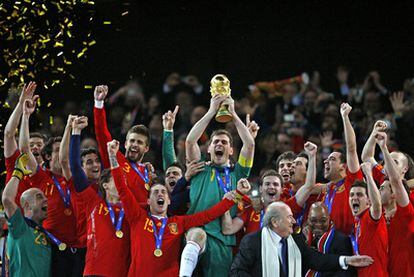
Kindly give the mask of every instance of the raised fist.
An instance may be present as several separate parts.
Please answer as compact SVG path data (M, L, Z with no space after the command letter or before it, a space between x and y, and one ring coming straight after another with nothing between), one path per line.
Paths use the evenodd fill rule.
M104 101L108 93L108 86L104 85L98 85L100 86L96 86L94 92L94 99L98 101Z

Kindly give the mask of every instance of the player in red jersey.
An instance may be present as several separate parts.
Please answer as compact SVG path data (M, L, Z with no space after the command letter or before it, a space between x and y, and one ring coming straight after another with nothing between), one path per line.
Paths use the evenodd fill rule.
M366 268L358 268L358 277L383 276L388 276L387 268L388 262L388 234L385 220L382 214L381 196L372 175L372 166L369 162L365 162L361 166L366 178L367 182L357 180L351 187L349 199L349 205L355 218L354 232L350 235L355 255L367 255L373 258L374 263Z
M277 173L273 170L268 170L262 174L259 190L263 200L263 207L258 212L251 207L244 211L239 217L231 218L229 212L226 212L222 219L222 231L224 235L233 234L239 231L242 227L246 227L246 233L257 232L262 226L263 216L268 205L274 202L281 200L282 186L283 180L282 176ZM316 158L317 146L312 143L307 142L304 147L306 152L310 157L308 170L305 185L302 186L294 196L282 201L284 201L291 209L296 217L302 213L303 208L313 189L316 179ZM242 179L238 182L247 182L247 180Z
M389 180L383 182L380 189L382 203L384 210L384 216L386 220L388 229L389 246L388 257L389 255L388 272L390 276L414 276L414 265L410 262L401 262L404 261L414 261L414 209L412 204L409 200L409 189L399 173L398 168L387 148L387 137L386 133L378 132L375 138L380 147L384 157L385 167Z
M374 126L373 130L364 147L361 157L363 162L368 161L373 164L373 177L379 187L382 184L387 175L385 170L383 166L375 160L374 156L375 152L375 136L380 132L385 132L387 128L387 124L383 121L377 121ZM406 153L399 151L394 151L390 153L390 154L395 163L397 170L401 178L407 180L410 189L414 189L414 162L412 158ZM414 206L414 193L410 192L410 201Z
M294 172L294 167L293 169L294 164L294 160L296 156L293 151L288 151L279 155L276 161L276 169L279 174L283 177L283 188L287 190L288 191L291 187L292 186L291 182L291 178Z
M16 130L18 127L21 116L22 116L24 103L26 99L30 99L35 102L37 100L38 96L34 94L36 87L36 83L31 82L27 85L24 85L20 95L19 100L10 117L8 120L4 130L4 152L6 171L6 184L10 178L11 178L16 159L19 157L20 153L16 139ZM46 141L46 137L39 133L31 133L29 139L30 149L40 166L43 162L40 152ZM29 176L24 176L19 185L15 201L20 207L20 196L26 189L30 188L30 183L27 181Z
M145 154L149 151L149 147L151 139L148 128L143 125L135 125L129 129L126 137L125 146L125 155L118 151L118 159L126 177L128 186L135 196L138 202L146 202L151 180L152 168L153 166L141 163ZM94 107L94 120L95 132L98 143L99 152L101 157L104 168L110 168L107 151L107 142L111 141L112 137L108 129L106 119L106 115L104 107L104 101L108 93L108 87L102 85L96 87L94 93L95 104Z
M167 188L161 184L154 184L152 185L147 203L150 209L146 209L139 205L131 191L126 185L122 172L117 160L117 152L119 148L119 142L113 141L108 143L108 147L109 159L111 164L112 174L124 208L126 217L130 225L131 233L135 234L131 238L131 264L128 276L177 276L179 271L179 264L180 248L183 234L192 227L203 225L218 217L233 206L236 201L232 200L234 192L227 194L224 200L210 209L193 215L167 217L167 210L170 200Z
M353 216L348 204L349 192L352 184L357 180L362 180L363 177L360 169L356 146L356 142L355 133L352 127L349 117L352 107L346 103L342 103L340 111L343 120L346 146L346 155L340 151L333 151L324 162L324 178L330 181L327 185L324 202L328 208L331 217L337 229L347 235L351 233L354 221Z
M60 151L61 137L50 138L42 149L42 156L44 160L44 170L40 169L34 156L29 147L29 121L30 115L34 112L36 104L32 99L26 99L24 104L21 125L19 141L19 148L22 153L27 153L29 157L28 168L34 173L30 178L31 186L41 189L48 199L48 217L43 223L43 227L58 239L59 243L52 245L52 273L61 276L71 276L71 274L82 274L83 269L82 258L83 254L82 251L78 251L79 243L76 230L75 203L73 192L72 182L63 176L69 171L68 163L60 163L59 156L61 155ZM70 247L56 247L61 242Z

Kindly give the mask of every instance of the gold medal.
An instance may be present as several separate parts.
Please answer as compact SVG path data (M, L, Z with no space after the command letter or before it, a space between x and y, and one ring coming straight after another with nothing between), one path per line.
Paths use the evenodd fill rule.
M163 254L161 249L155 249L154 252L154 256L159 257L163 256L161 255Z
M147 183L145 183L145 187L148 192L150 189L150 185Z
M295 233L298 234L301 232L301 227L299 226L298 225L295 229Z
M72 213L71 209L67 208L64 210L64 214L67 216L73 215L72 214Z
M64 251L66 248L67 247L65 243L60 243L58 246L58 247L60 251Z
M121 230L117 230L116 233L115 232L117 238L122 238L123 236L123 232Z

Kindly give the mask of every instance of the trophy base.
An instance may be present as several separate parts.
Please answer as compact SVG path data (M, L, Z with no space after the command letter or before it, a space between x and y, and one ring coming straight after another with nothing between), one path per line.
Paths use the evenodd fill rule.
M232 120L232 116L229 114L220 114L218 113L215 117L216 121L222 123L226 123Z

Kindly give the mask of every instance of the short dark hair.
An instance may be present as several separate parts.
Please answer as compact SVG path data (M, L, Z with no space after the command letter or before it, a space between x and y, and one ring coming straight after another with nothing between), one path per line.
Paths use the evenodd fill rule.
M42 139L45 144L48 139L46 135L39 132L32 132L29 134L29 138L38 138Z
M90 148L85 148L81 149L80 155L81 159L85 156L89 154L95 154L99 156L99 152L96 148L92 147L88 147Z
M332 152L332 153L335 152L342 154L340 156L340 160L342 164L346 164L347 162L346 156L346 152L342 147L341 149L337 149L333 151Z
M103 197L105 200L106 198L106 192L103 186L104 183L108 183L112 177L111 170L108 168L102 171L100 176L98 180L98 187L99 191Z
M145 125L139 124L140 125L135 125L131 127L128 131L128 132L126 136L127 138L130 134L134 133L142 135L146 137L147 139L147 145L149 145L151 140L151 136L149 130Z
M166 170L170 168L171 167L176 167L180 168L183 173L184 173L185 169L185 168L180 162L176 161L167 166Z
M209 144L211 144L212 140L213 137L219 135L225 135L229 138L230 146L233 146L233 139L231 133L224 129L219 129L214 131L213 132L211 135L211 140L210 138Z
M167 188L165 184L164 179L161 179L163 178L156 176L158 177L155 177L152 181L152 183L149 191L148 192L148 197L149 199L153 186L157 185L161 185ZM173 199L170 197L172 197L170 193L167 189L170 200Z
M260 179L259 186L262 186L264 178L270 176L274 176L278 178L280 181L282 185L283 183L283 178L276 170L272 169L267 169L269 170L264 171L261 176Z
M49 167L49 161L47 158L48 154L49 156L52 154L53 150L53 144L57 142L61 142L62 138L63 137L57 136L59 137L50 137L45 144L41 151L41 155L44 161L46 167Z
M365 193L368 194L368 192L367 183L365 181L361 180L357 180L351 185L351 189L355 187L361 187L365 189Z
M276 161L276 170L278 170L280 161L283 160L288 160L292 161L296 158L296 154L292 151L287 151L279 155Z

